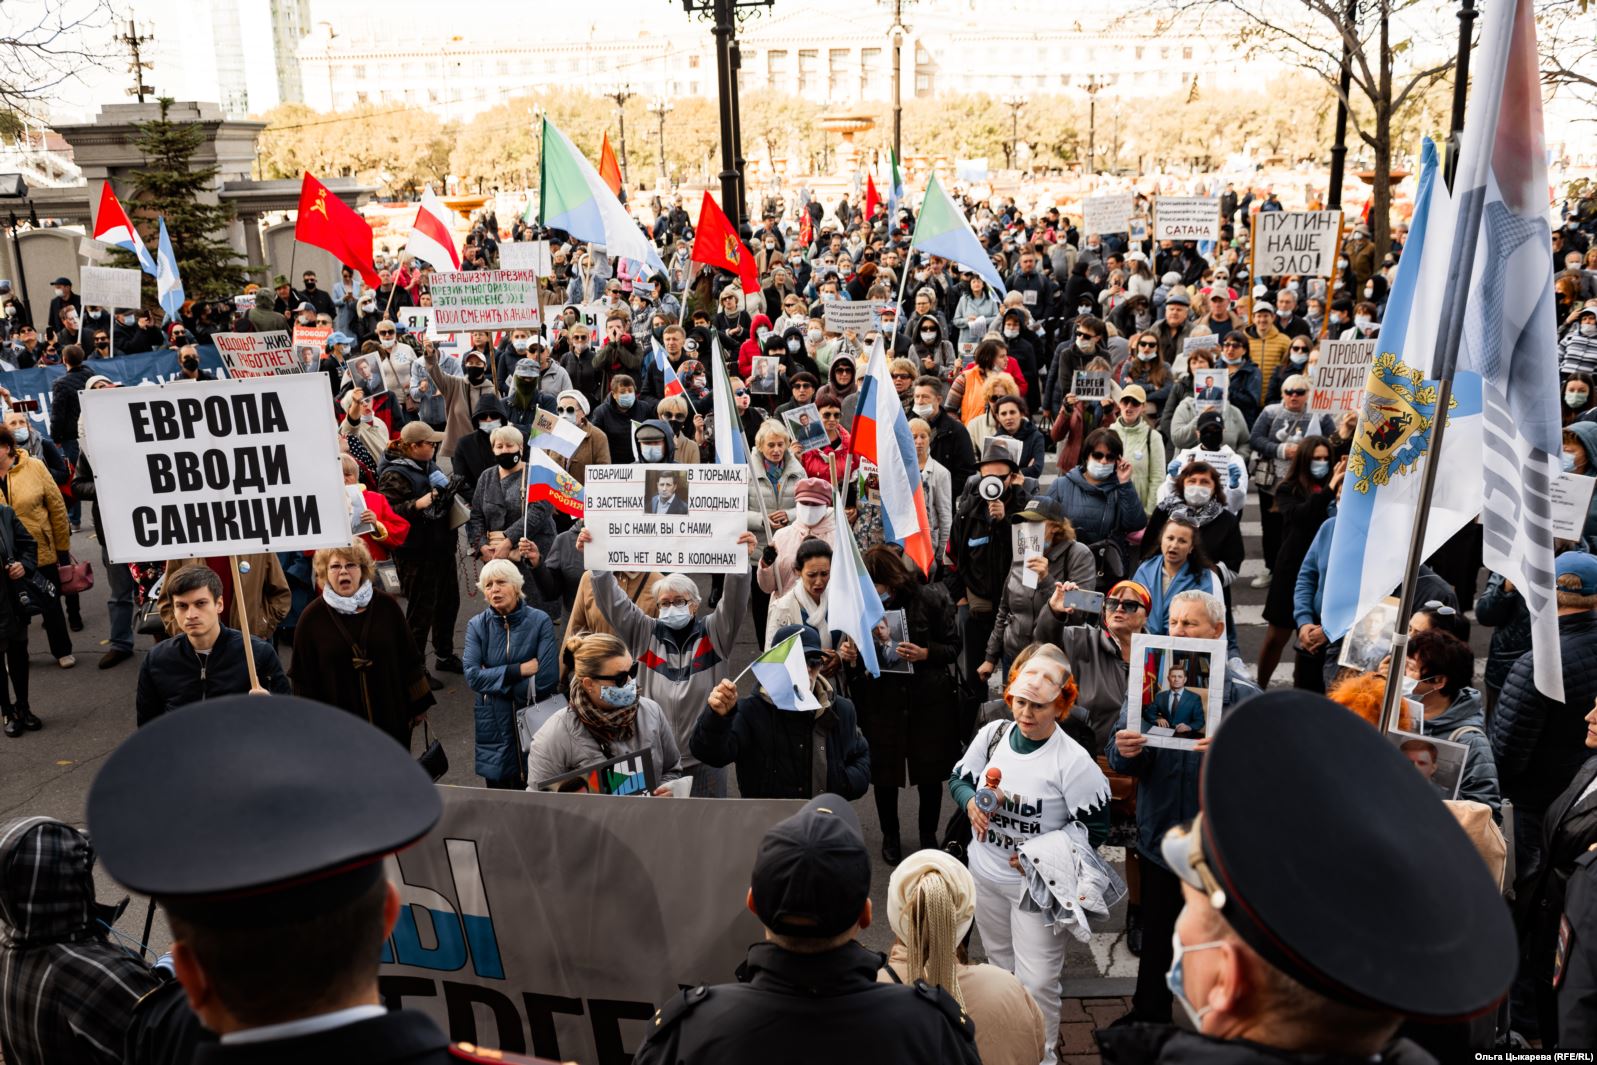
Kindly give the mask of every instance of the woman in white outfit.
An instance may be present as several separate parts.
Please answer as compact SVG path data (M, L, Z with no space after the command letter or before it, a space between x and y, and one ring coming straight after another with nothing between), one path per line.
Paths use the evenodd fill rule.
M1027 841L1080 820L1088 829L1091 844L1098 847L1108 832L1109 783L1089 752L1060 728L1076 700L1077 687L1061 651L1050 645L1036 645L1019 655L1004 696L1014 722L992 722L980 729L953 772L949 791L970 816L973 836L968 859L976 887L975 921L990 962L1013 972L1035 999L1043 1015L1045 1032L1057 1034L1062 991L1060 974L1069 937L1056 934L1045 915L1019 909L1024 883L1018 864L1018 848ZM989 768L1000 769L999 805L989 816L978 807L975 795ZM1055 1063L1055 1037L1047 1039L1043 1065Z

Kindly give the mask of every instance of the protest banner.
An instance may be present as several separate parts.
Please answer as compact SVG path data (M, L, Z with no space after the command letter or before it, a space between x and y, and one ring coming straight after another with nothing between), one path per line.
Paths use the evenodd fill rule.
M121 268L94 266L85 266L80 269L79 291L84 306L95 306L109 309L141 307L143 303L141 292L142 271L135 268Z
M395 312L395 319L399 327L409 334L423 336L427 339L437 342L452 340L453 334L440 333L436 326L434 308L430 307L411 307L401 308Z
M1217 348L1219 343L1219 336L1212 332L1205 332L1189 335L1182 340L1182 354L1188 356L1194 351L1206 348Z
M541 325L536 271L524 269L504 270L491 271L441 272L432 274L429 282L433 305L435 328L446 333L476 330L495 330L523 327L536 329Z
M852 331L857 334L863 334L880 328L882 308L886 305L886 301L872 300L857 301L829 300L822 303L824 325L828 331L840 333Z
M111 359L94 360L93 367L96 372L125 387L163 382L181 377L177 352L171 349L141 354L121 355ZM47 438L54 382L67 371L65 366L45 366L0 373L0 386L4 386L15 399L29 399L38 402L38 410L28 412L35 432ZM197 348L201 369L225 377L228 371L214 346L206 345Z
M747 526L749 468L745 465L591 465L586 468L584 487L586 527L593 539L584 552L587 569L619 571L744 572L748 565L747 549L734 542Z
M1312 411L1336 414L1359 410L1362 406L1365 384L1375 357L1378 341L1374 339L1343 341L1326 339L1321 342L1320 352L1313 371L1310 407Z
M548 1059L608 1065L627 1063L651 1027L654 1013L686 986L728 981L763 929L744 905L758 843L771 825L797 811L798 801L640 798L497 791L443 786L443 817L425 838L385 863L404 905L381 957L380 992L386 1006L426 1012L455 1040Z
M286 329L254 333L213 333L213 340L231 378L242 379L295 373L300 369L293 356L289 335Z
M1308 277L1328 277L1333 272L1339 245L1340 211L1262 211L1255 214L1252 247L1255 277L1275 277L1298 275Z
M546 239L532 241L506 242L499 244L500 266L506 270L530 270L542 276L551 276L554 271L550 243Z
M1153 236L1154 240L1218 240L1220 236L1220 210L1218 197L1161 196L1155 198Z
M278 551L303 551L350 543L351 533L326 378L317 373L229 381L179 382L156 388L89 390L81 394L83 447L94 463L103 540L112 561L120 563Z
M1549 521L1554 538L1576 541L1581 540L1590 502L1597 479L1577 472L1562 472L1553 480L1551 488Z
M332 332L332 326L316 326L308 327L295 324L291 343L293 360L296 366L306 371L316 370L326 350L326 342Z
M1012 543L1012 558L1024 562L1043 556L1046 543L1046 523L1041 521L1021 521L1011 525ZM1027 588L1038 588L1039 576L1028 567L1023 566L1021 574L1023 585Z
M1079 400L1101 401L1110 398L1110 373L1103 371L1078 371L1073 374L1070 392Z
M1134 207L1134 197L1129 193L1088 196L1082 200L1082 232L1086 234L1111 234L1127 232Z
M233 295L233 304L235 316L243 316L256 306L256 297L254 293L243 293Z

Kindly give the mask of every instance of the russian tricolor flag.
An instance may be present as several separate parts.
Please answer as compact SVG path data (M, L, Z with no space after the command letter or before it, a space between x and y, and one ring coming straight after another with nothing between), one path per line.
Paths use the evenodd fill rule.
M526 467L527 499L529 503L547 501L559 512L575 517L582 517L584 513L584 494L582 485L552 461L539 448L532 448L529 452Z
M664 384L664 389L663 393L665 397L684 394L685 390L678 376L670 365L663 345L651 338L653 349L653 357L657 366L661 372Z
M934 556L925 501L913 440L900 402L892 386L882 341L878 339L861 379L850 451L874 463L878 468L885 538L901 544L906 554L928 575L932 572Z
M110 182L106 181L102 186L102 193L92 235L93 239L133 252L137 257L144 272L153 276L159 275L157 266L114 193Z
M880 665L875 653L873 630L884 617L884 607L864 563L856 538L848 522L842 494L834 498L835 539L832 573L825 592L828 625L847 636L857 647L863 667L874 677L880 675Z

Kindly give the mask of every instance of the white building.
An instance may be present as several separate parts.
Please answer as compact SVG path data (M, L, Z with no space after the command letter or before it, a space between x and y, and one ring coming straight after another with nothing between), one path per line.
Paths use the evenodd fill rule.
M186 0L139 0L137 11L139 29L153 38L144 48L152 67L144 77L157 95L183 100L215 100L228 118L259 114L283 103L301 100L298 47L309 21L309 0L208 0L202 4Z

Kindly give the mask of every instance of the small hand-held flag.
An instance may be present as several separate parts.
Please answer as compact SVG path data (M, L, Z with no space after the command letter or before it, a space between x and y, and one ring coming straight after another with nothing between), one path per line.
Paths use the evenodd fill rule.
M665 348L651 337L654 361L662 376L663 382L663 396L668 397L683 394L685 390L678 376L670 364Z
M892 385L883 342L878 338L860 381L855 419L852 428L851 451L878 466L885 538L901 544L906 554L928 575L934 570L935 555L914 443L903 408Z
M752 662L746 671L752 671L772 702L780 709L788 711L814 711L822 708L811 688L808 670L799 632L795 633L762 654Z
M460 257L448 228L452 212L438 199L429 184L425 189L407 244L407 253L431 265L437 270L460 270Z
M365 283L375 288L380 284L373 257L373 233L369 223L308 172L304 172L295 231L295 240L321 248L359 273Z
M739 237L733 225L707 190L702 201L694 242L690 254L690 260L739 274L744 293L760 292L758 271L752 255Z
M547 457L546 453L534 446L529 452L527 463L527 502L548 501L558 512L575 517L582 517L584 512L584 488L578 481Z
M174 252L169 237L163 216L160 220L159 227L156 277L157 281L158 301L164 312L166 322L177 320L186 297L180 277Z
M616 157L605 132L603 136L598 172L613 194L624 201L622 176Z
M102 193L92 235L93 239L134 252L144 272L153 276L157 275L157 266L125 211L115 195L111 183L107 180L102 186Z
M888 228L890 233L896 223L899 205L903 202L905 192L896 152L889 148L890 171L887 207L888 215Z

